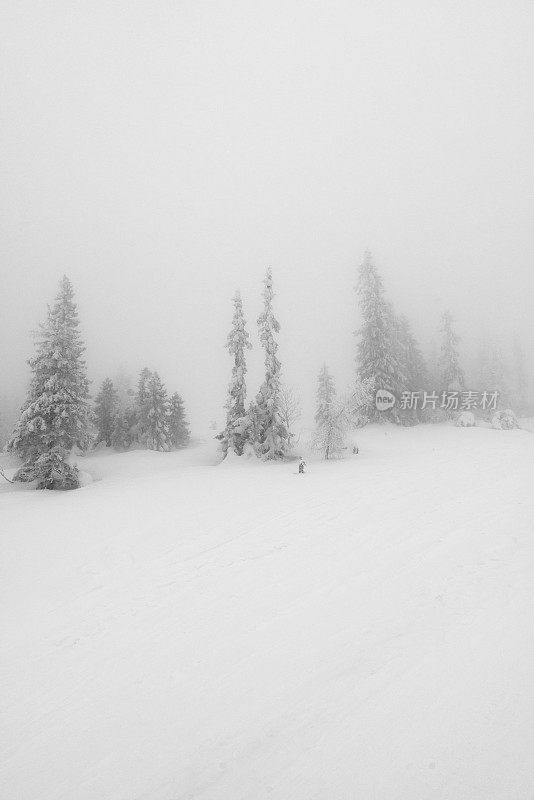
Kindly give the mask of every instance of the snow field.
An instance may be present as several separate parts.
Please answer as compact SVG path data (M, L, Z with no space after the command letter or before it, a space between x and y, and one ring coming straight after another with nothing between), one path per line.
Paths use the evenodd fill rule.
M79 463L96 481L75 492L4 491L1 495L2 631L0 732L2 796L13 800L324 800L521 800L534 795L534 579L534 438L530 432L427 426L408 429L369 427L359 434L360 455L327 463L309 459L306 476L296 476L296 463L268 464L233 459L216 468L212 445L175 453L95 454Z

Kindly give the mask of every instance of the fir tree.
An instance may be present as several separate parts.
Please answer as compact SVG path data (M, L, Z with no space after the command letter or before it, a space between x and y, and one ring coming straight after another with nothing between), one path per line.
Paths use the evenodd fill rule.
M358 375L361 381L373 380L375 389L384 389L399 397L403 389L405 381L398 355L398 347L395 334L395 316L391 305L386 299L382 280L372 260L371 254L367 251L359 271L359 278L356 290L359 296L363 324L357 332L359 337L358 348ZM370 420L383 420L387 418L398 421L398 409L394 407L390 412L378 412L370 400L366 413Z
M29 362L33 374L27 399L9 443L9 449L26 461L14 478L26 481L36 480L38 488L74 488L79 485L78 470L67 462L69 454L76 446L83 450L89 446L89 432L90 410L88 402L88 382L85 362L82 357L84 348L78 328L79 323L72 286L65 275L60 282L59 292L36 339L36 354Z
M231 378L228 389L228 399L226 405L226 425L224 430L218 437L221 441L221 449L225 457L230 447L238 455L242 455L244 446L250 426L245 410L246 390L245 375L247 371L245 353L251 346L245 324L240 293L237 291L233 299L234 307L234 312L231 331L228 335L226 346L234 361Z
M118 405L118 394L113 385L111 379L107 378L102 383L100 391L95 399L95 407L94 412L97 429L97 434L95 443L105 442L106 446L110 447L112 443L112 437L115 426L115 421Z
M179 394L175 392L171 397L169 403L169 416L168 420L169 440L170 447L175 448L180 448L185 447L189 444L190 438L189 427L186 420L183 400Z
M171 445L169 428L170 408L166 390L157 372L153 372L146 382L146 397L143 408L146 412L146 426L143 432L142 442L149 450L164 451L170 450Z
M267 459L273 459L282 458L288 450L288 432L283 422L280 411L280 378L281 366L276 354L278 346L274 335L279 332L280 326L274 315L272 307L273 293L272 271L268 268L264 282L264 290L262 294L264 301L264 309L258 320L259 334L265 353L265 379L256 398L254 427L257 435L256 446L257 454Z
M124 408L119 408L115 416L115 421L111 439L111 443L114 449L122 451L127 450L138 441L138 416L136 408L132 406Z
M439 372L440 387L443 391L450 390L454 390L458 391L464 388L465 384L463 372L460 366L460 360L457 346L460 340L454 331L452 326L453 318L449 311L445 311L442 317L440 331L442 336L441 351L438 364Z

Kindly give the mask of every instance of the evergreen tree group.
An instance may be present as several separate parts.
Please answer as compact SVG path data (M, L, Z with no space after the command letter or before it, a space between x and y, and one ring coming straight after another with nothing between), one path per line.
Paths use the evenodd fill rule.
M111 436L111 444L115 448L123 451L135 446L163 452L186 447L190 440L189 430L183 401L180 395L176 392L169 398L164 384L158 373L145 367L140 373L137 385L137 391L131 402L117 411Z
M265 377L255 399L245 412L246 387L245 382L246 367L245 352L251 347L245 325L241 297L238 291L234 297L234 312L231 330L227 339L227 348L234 360L226 405L226 427L217 437L221 442L221 450L224 457L230 448L238 455L242 455L246 442L250 443L257 456L266 459L281 459L289 452L291 436L283 415L289 410L285 407L281 379L281 365L277 356L278 344L275 337L281 328L273 312L273 287L272 270L268 269L264 278L263 301L263 310L257 321L260 341L264 351Z
M73 290L66 275L61 279L58 293L35 339L35 355L30 359L31 381L25 403L6 447L23 461L14 480L33 481L40 488L73 488L79 485L79 473L70 456L75 450L86 451L92 442L121 450L142 447L162 452L186 446L191 440L182 397L175 391L170 397L158 373L145 368L141 371L135 392L127 375L119 368L115 382L105 377L91 407L83 345ZM387 296L382 279L370 253L366 252L359 268L357 286L361 323L358 331L356 381L354 391L337 399L332 377L325 364L319 372L315 421L314 446L328 458L344 449L349 428L370 422L388 420L402 425L431 420L416 403L407 403L405 399L434 390L444 396L465 391L466 382L460 359L459 340L451 313L445 310L440 321L440 356L431 352L428 366L406 315L398 314ZM262 459L282 459L290 453L294 436L290 428L300 414L300 404L289 386L282 384L278 345L279 324L273 309L274 296L272 271L268 268L263 283L263 309L257 320L258 333L264 356L264 378L254 400L246 408L246 355L251 346L239 291L234 295L232 325L225 345L233 362L227 397L225 427L218 437L224 457L230 450L240 457L248 446ZM524 353L517 338L513 348L513 367L507 366L498 347L484 340L472 371L477 391L499 393L501 409L511 403L519 412L528 413L529 403ZM379 390L394 396L395 401L387 411L378 410L375 395Z

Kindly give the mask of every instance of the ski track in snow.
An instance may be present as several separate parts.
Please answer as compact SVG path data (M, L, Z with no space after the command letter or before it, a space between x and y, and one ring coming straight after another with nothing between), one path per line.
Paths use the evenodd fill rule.
M382 426L359 432L360 455L329 463L308 460L307 475L294 477L294 464L260 464L233 460L216 467L212 444L177 453L99 453L83 459L83 469L99 479L74 493L1 491L2 637L0 720L0 797L9 800L422 800L529 800L534 797L534 438L530 432L426 426L406 430Z

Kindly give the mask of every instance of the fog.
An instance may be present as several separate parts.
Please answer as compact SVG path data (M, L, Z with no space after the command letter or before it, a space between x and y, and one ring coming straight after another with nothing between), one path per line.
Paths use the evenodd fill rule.
M253 347L249 357L249 398L261 379L263 357L256 332L264 270L273 268L283 378L301 394L307 415L313 407L316 374L326 360L342 388L353 375L359 317L354 286L364 250L370 248L396 309L407 314L419 339L426 349L446 307L453 313L466 358L485 336L499 341L506 356L515 334L522 340L534 384L534 336L531 321L534 293L534 112L534 7L526 2L281 2L91 2L4 2L1 14L1 280L0 395L22 401L29 372L26 362L33 348L30 332L44 319L62 273L70 276L76 293L92 388L121 367L134 377L144 365L159 371L169 390L182 393L193 431L204 430L212 418L221 423L231 360L224 347L232 316L231 296L240 287Z

